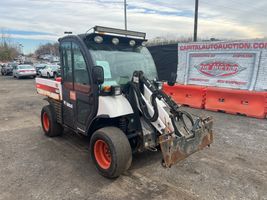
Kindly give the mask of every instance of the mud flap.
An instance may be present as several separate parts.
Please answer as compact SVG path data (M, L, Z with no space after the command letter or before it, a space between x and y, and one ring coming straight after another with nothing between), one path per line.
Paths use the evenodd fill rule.
M161 149L163 156L164 166L169 167L174 164L184 159L190 155L198 151L203 149L205 147L210 145L213 141L212 125L213 121L210 117L200 121L201 122L200 127L194 131L194 136L190 138L185 138L184 136L180 137L173 133L168 133L164 134L159 137L159 141L161 148Z

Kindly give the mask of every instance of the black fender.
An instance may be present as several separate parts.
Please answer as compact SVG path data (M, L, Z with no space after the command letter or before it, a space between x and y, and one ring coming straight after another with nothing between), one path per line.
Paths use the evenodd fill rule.
M56 116L57 122L62 125L63 124L62 111L62 106L63 106L61 101L60 101L50 98L46 97L48 98L44 98L44 100L48 102L50 106L51 104L52 108L52 109L54 113Z

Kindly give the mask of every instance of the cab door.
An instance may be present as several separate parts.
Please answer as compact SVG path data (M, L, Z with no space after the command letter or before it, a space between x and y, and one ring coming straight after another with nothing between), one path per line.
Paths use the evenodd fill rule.
M85 55L85 51L81 48L79 44L74 41L70 41L68 42L62 42L61 48L63 71L62 81L63 85L62 89L63 93L63 120L64 124L72 128L77 131L86 134L86 125L93 117L95 109L94 110L95 100L92 87L92 81L89 74L89 63Z
M73 80L73 63L72 46L72 42L70 41L65 41L60 44L61 63L62 67L62 91L63 101L62 116L63 124L68 127L74 129L75 127L74 120L75 122L74 110L74 106L75 102L73 97L72 99L73 89L74 91Z
M73 68L74 80L73 78L74 84L74 89L73 93L75 100L75 121L76 127L79 132L84 133L86 132L86 127L87 123L91 123L90 122L94 116L95 111L94 107L95 103L95 96L93 93L93 84L89 74L89 62L86 58L85 53L78 43L73 42L72 44L73 60Z

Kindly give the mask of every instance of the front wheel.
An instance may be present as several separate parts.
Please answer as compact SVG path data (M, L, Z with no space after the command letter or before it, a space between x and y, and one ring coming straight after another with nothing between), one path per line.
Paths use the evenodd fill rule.
M90 149L91 157L99 173L104 176L108 178L115 178L119 176L129 168L131 164L132 160L132 151L128 139L124 133L118 128L114 127L106 127L98 130L94 133L91 139L90 144Z

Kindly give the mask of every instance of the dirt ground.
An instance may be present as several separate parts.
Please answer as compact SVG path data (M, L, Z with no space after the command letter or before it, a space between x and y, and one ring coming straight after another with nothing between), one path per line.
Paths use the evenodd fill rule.
M22 200L37 199L121 199L204 199L267 199L267 121L245 117L199 110L187 109L191 112L203 115L211 115L214 119L214 144L209 148L195 154L169 169L162 168L160 163L161 157L160 152L148 152L134 156L132 166L128 172L117 179L113 180L106 179L96 173L95 168L90 159L88 151L89 141L82 137L68 132L61 137L52 139L44 136L42 132L39 117L41 108L46 103L41 96L37 95L34 86L34 80L29 79L15 80L11 77L0 76L0 200L18 199Z

